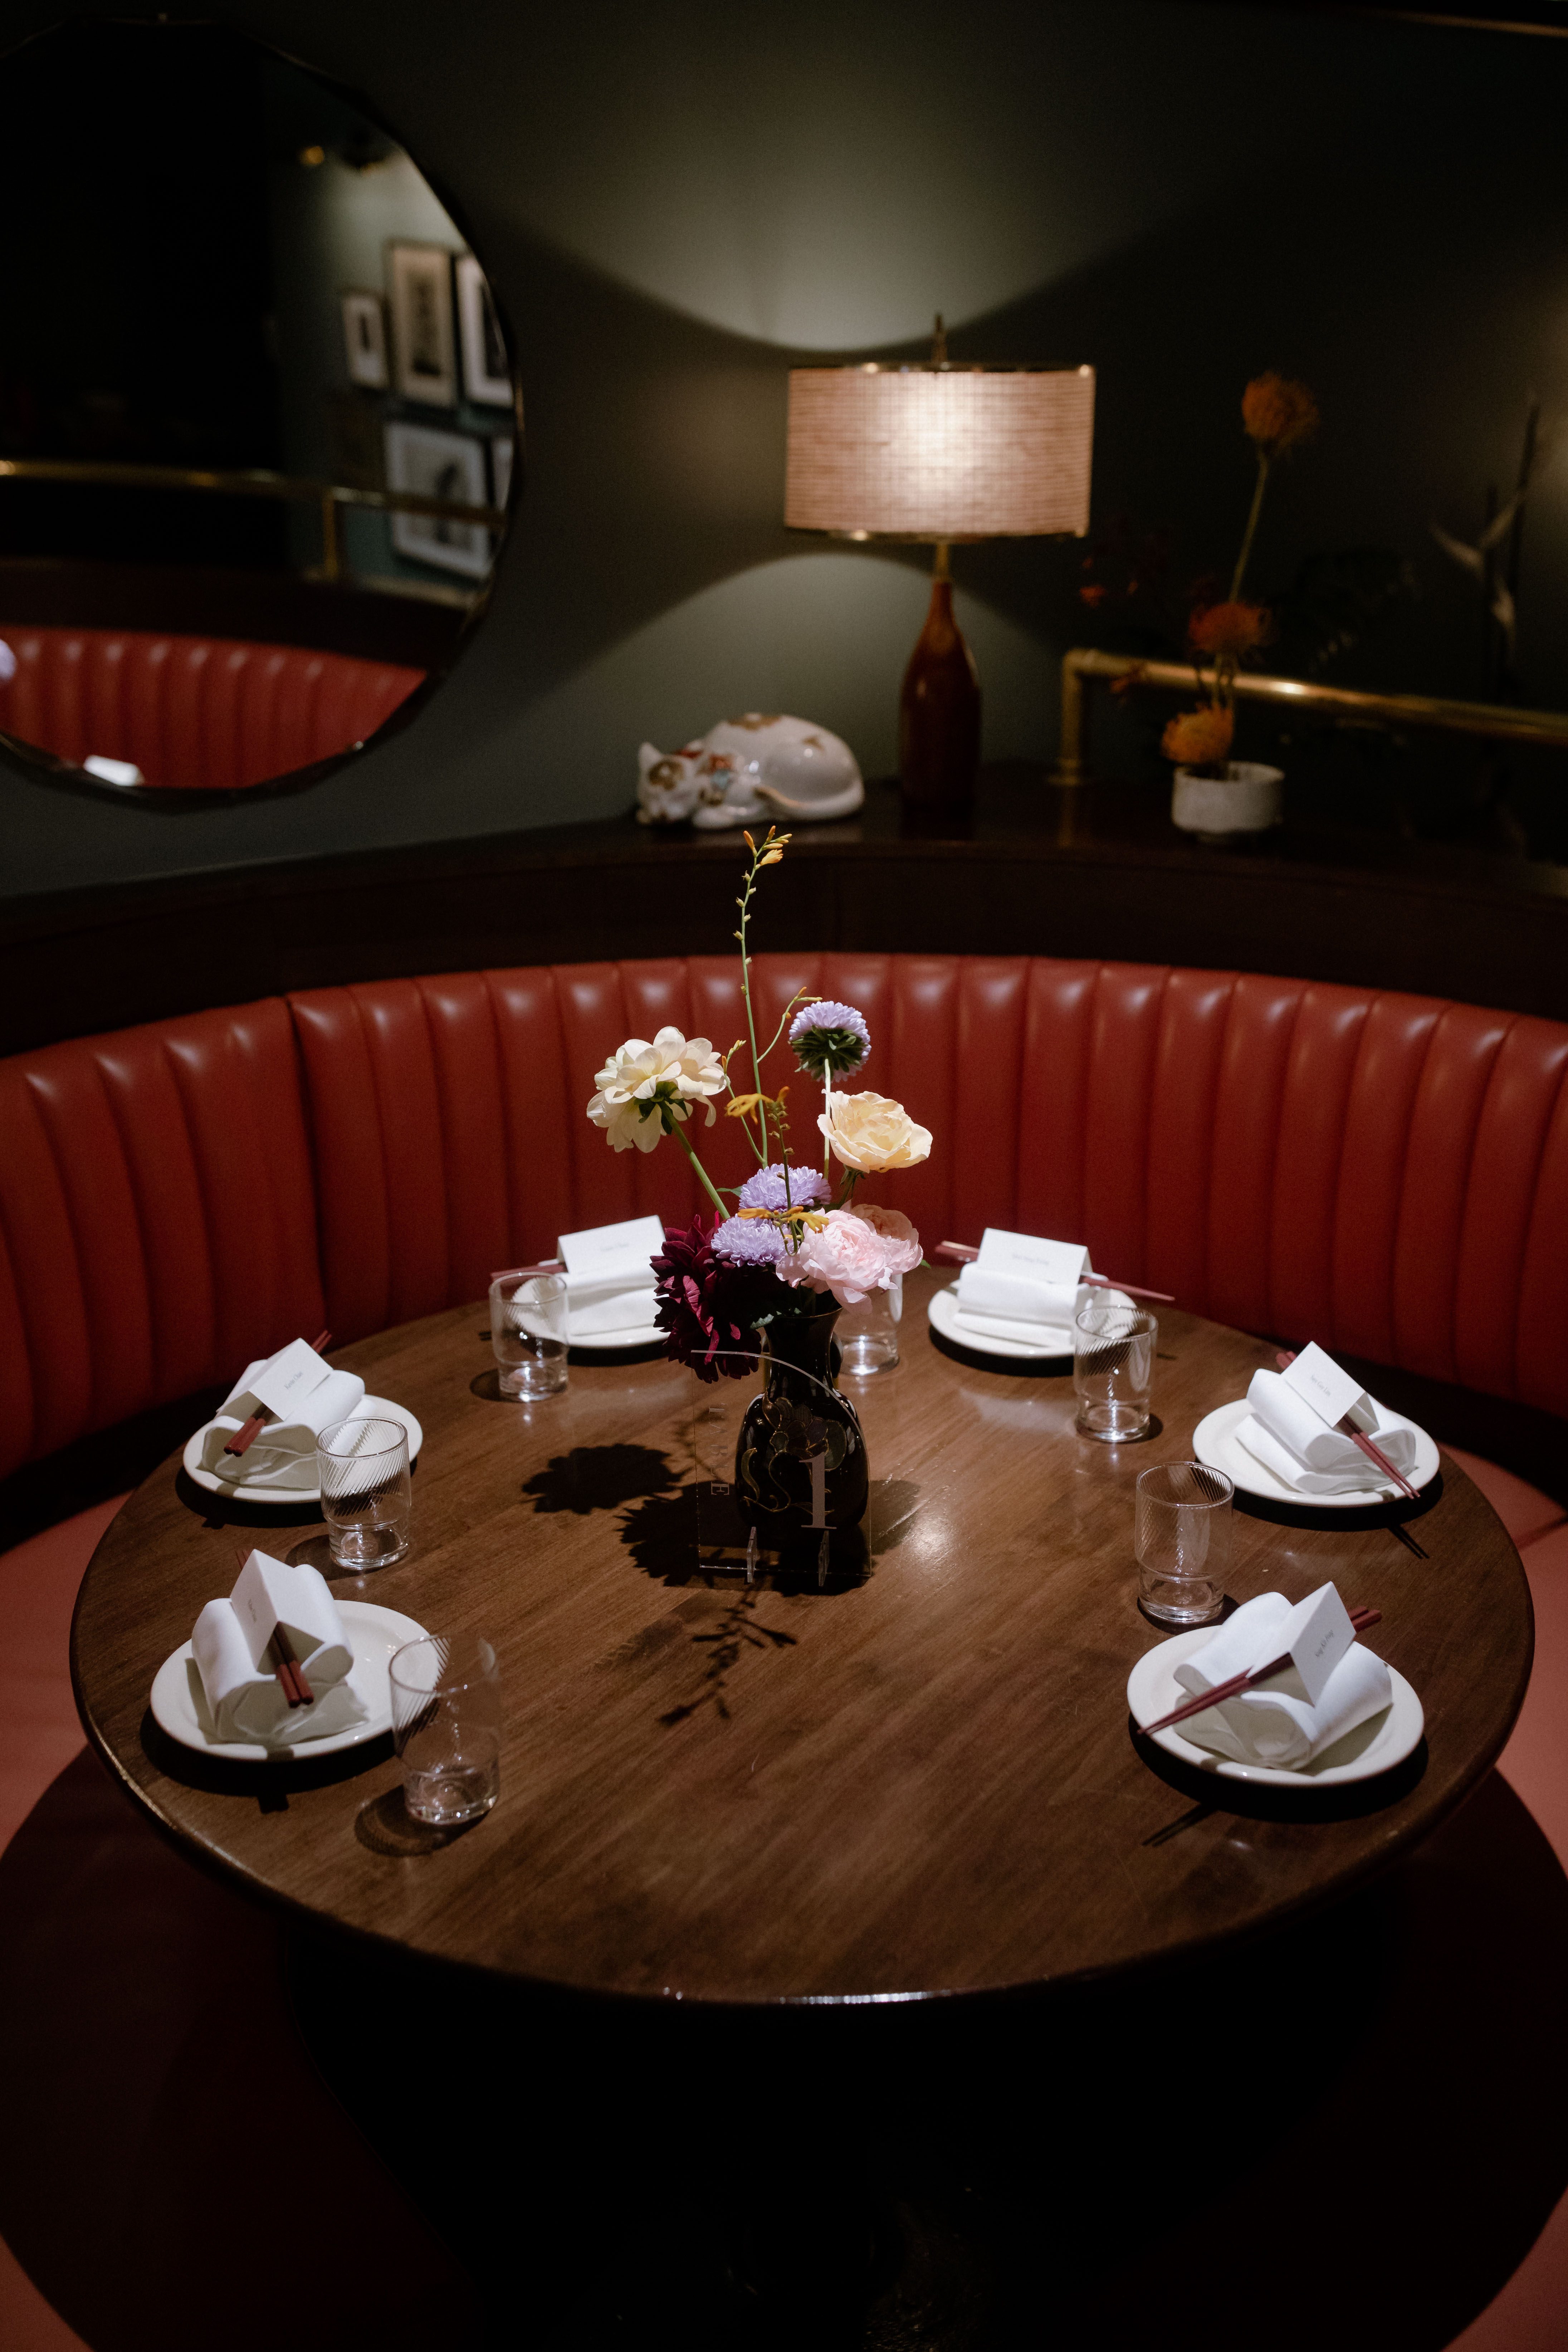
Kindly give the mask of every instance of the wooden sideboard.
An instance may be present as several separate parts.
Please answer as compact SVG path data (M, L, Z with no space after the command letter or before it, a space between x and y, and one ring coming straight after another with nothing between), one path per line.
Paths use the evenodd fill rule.
M909 828L895 785L873 782L858 818L796 832L791 856L772 878L760 947L1050 954L1251 971L1427 993L1547 1017L1568 1018L1568 869L1450 845L1292 824L1244 849L1205 847L1174 832L1159 790L1105 783L1064 792L1019 762L986 770L973 817L932 831ZM489 966L724 950L732 929L738 837L643 829L627 814L597 822L120 884L0 903L0 1052L309 986Z

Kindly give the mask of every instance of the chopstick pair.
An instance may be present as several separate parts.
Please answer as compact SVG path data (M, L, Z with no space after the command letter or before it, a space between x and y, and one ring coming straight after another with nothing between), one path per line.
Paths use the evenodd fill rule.
M1160 1303L1175 1304L1174 1295L1141 1287L1107 1276L1089 1273L1079 1277L1086 1286L1114 1288L1133 1298ZM980 1255L976 1247L945 1240L934 1249L933 1255L962 1264L974 1263Z
M238 1456L246 1453L270 1416L265 1410L249 1417L226 1444L223 1450L226 1454ZM319 1353L331 1343L331 1330L323 1330L311 1344L313 1350Z
M290 1707L313 1703L313 1692L280 1622L274 1629L270 1645L279 1661L277 1677Z
M1263 1666L1235 1675L1151 1724L1139 1727L1144 1736L1150 1736L1248 1690L1254 1689L1292 1664L1289 1653ZM1382 1612L1370 1606L1359 1606L1348 1612L1357 1636L1382 1621Z
M1351 1438L1360 1450L1394 1482L1406 1497L1414 1501L1419 1499L1418 1492L1365 1433L1359 1430L1346 1413L1336 1425L1337 1432ZM1276 1362L1282 1371L1295 1361L1295 1350L1277 1352Z

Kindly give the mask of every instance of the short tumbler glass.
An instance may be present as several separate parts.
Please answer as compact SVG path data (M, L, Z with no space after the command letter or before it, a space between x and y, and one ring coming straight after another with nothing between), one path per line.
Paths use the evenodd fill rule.
M1113 1303L1093 1303L1081 1307L1075 1316L1074 1381L1077 1399L1076 1427L1083 1434L1111 1443L1142 1436L1149 1430L1152 1364L1158 1328L1156 1318L1138 1308Z
M492 1282L489 1294L491 1345L500 1373L500 1388L505 1396L530 1400L561 1393L568 1385L568 1292L564 1277L559 1275L529 1276L516 1272L499 1275Z
M452 1827L481 1817L498 1800L501 1717L500 1684L494 1648L488 1640L472 1633L421 1638L399 1648L390 1659L389 1675L395 1745L404 1766L405 1807L414 1819L428 1824Z
M1135 1507L1135 1549L1140 1570L1140 1599L1145 1614L1163 1624L1190 1626L1211 1622L1220 1616L1231 1559L1233 1482L1223 1473L1194 1461L1152 1465L1138 1477Z
M840 1372L863 1378L892 1368L899 1363L899 1327L902 1310L902 1276L893 1276L887 1289L873 1289L858 1305L845 1307L840 1312L835 1336L840 1349Z
M406 1431L402 1423L384 1418L353 1417L322 1430L318 1438L316 1454L322 1515L328 1528L332 1562L342 1572L358 1574L388 1566L404 1558L409 1548L412 1510L411 1475Z

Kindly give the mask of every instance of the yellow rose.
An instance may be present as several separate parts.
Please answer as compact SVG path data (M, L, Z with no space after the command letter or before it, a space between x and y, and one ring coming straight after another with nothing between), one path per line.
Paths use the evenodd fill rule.
M865 1174L878 1174L914 1165L929 1157L932 1140L931 1132L913 1122L900 1103L876 1093L832 1094L827 1110L819 1115L817 1124L841 1165Z

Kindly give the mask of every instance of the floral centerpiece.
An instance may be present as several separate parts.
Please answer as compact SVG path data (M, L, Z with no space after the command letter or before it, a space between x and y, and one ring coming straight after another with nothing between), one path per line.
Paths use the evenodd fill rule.
M1242 422L1257 462L1253 496L1227 596L1193 611L1187 626L1200 703L1169 720L1161 747L1179 771L1175 822L1184 825L1182 779L1241 788L1242 831L1254 828L1246 819L1277 822L1279 772L1230 761L1235 729L1236 677L1242 661L1268 639L1271 617L1264 605L1244 599L1243 589L1268 480L1275 464L1314 432L1320 417L1313 395L1306 386L1269 372L1248 383L1242 398ZM1218 804L1214 792L1187 793L1194 814L1215 815ZM1199 822L1186 826L1201 832L1209 828ZM1231 829L1216 819L1215 831Z
M765 1385L742 1419L735 1480L745 1521L781 1552L804 1540L821 1555L854 1546L867 1503L865 1444L852 1406L833 1383L832 1331L838 1313L921 1263L921 1237L902 1212L857 1197L860 1183L925 1160L933 1139L889 1097L834 1085L862 1067L872 1049L868 1025L858 1008L799 991L786 1006L769 1042L759 1049L748 940L759 875L781 860L791 836L771 829L760 844L743 835L750 858L737 908L746 1037L721 1055L710 1041L667 1026L651 1041L627 1039L598 1072L587 1113L615 1149L650 1151L670 1137L688 1156L712 1205L685 1227L667 1227L664 1250L654 1258L658 1327L667 1334L666 1353L707 1381L747 1376L762 1362ZM821 1168L795 1160L790 1140L787 1084L767 1092L763 1069L785 1034L797 1066L822 1086ZM689 1132L700 1112L711 1128L720 1104L743 1128L757 1170L727 1198L705 1168ZM731 1065L749 1046L750 1089L736 1088Z

